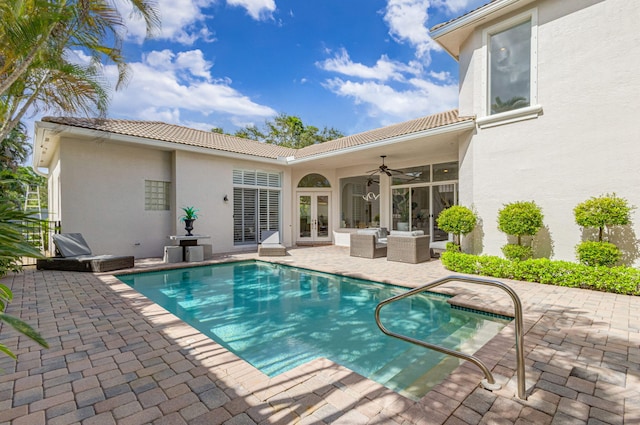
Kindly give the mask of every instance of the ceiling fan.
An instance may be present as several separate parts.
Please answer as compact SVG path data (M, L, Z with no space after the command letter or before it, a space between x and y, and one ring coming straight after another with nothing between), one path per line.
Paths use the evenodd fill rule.
M376 169L368 171L368 173L370 173L370 177L371 176L375 174L385 174L392 177L393 173L403 174L403 172L399 170L392 169L386 166L384 162L386 155L381 155L382 160L382 164Z

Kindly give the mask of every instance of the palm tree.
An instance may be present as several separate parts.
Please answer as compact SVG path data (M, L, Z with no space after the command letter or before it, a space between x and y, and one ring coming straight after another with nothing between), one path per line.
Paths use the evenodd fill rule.
M0 141L6 136L30 107L53 106L65 112L92 112L105 113L108 98L99 70L99 65L103 59L116 64L119 72L116 90L127 81L127 68L121 49L124 22L122 16L110 0L34 0L12 1L0 0L0 119L3 123L0 129ZM145 20L148 36L160 27L154 0L128 0L135 12ZM91 64L85 66L72 63L69 59L71 49L80 49L92 59ZM72 93L62 91L71 89Z
M7 138L0 141L0 172L4 170L10 170L15 171L19 165L23 163L26 160L30 153L30 147L26 142L27 139L26 128L23 123L19 122L10 132Z

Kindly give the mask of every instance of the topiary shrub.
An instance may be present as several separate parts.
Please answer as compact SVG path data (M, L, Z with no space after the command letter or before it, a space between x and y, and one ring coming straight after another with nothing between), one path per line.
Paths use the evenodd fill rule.
M455 252L460 252L461 250L460 245L457 244L453 242L447 242L446 245L446 251Z
M450 233L454 234L454 243L460 248L460 236L468 234L475 228L477 221L477 215L470 209L460 205L454 205L442 211L437 218L437 226L444 231Z
M618 198L615 193L603 195L597 198L592 198L579 204L574 208L574 212L576 223L580 226L598 228L598 241L604 241L604 229L609 227L621 225L626 225L630 223L630 214L632 209L624 198Z
M517 237L517 245L507 244L502 248L503 252L508 259L516 259L523 260L532 257L532 248L522 246L522 236L533 236L543 227L543 215L539 206L532 201L521 201L507 204L499 211L498 218L498 229L505 233ZM513 246L521 246L517 249Z
M600 241L585 241L576 246L576 252L579 262L589 266L605 266L612 267L621 259L622 253L618 247L612 243Z
M533 250L530 246L526 246L515 244L507 244L502 247L502 251L506 258L512 261L521 261L532 258L533 254Z

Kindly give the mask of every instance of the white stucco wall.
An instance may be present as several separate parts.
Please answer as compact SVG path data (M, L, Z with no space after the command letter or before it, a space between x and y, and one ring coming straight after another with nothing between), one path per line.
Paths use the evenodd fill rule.
M501 255L500 247L508 241L505 235L497 230L497 211L507 202L535 200L542 208L546 227L538 237L537 253L558 259L575 260L574 246L581 241L582 231L574 222L573 209L577 204L591 197L614 192L640 208L640 175L637 162L640 155L640 101L640 32L638 26L640 3L623 0L568 2L544 1L537 3L538 25L538 103L543 107L543 114L535 119L478 130L469 143L460 143L461 176L460 193L461 204L475 206L483 222L474 236L474 251ZM460 60L460 114L465 115L480 114L484 73L481 33L486 26L477 29L464 45ZM636 224L628 229L623 237L611 241L629 250L640 235L640 212L636 210L633 217Z

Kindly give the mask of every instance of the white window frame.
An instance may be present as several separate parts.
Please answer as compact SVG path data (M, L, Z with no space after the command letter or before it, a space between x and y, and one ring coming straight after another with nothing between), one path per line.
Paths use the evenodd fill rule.
M538 89L537 85L538 79L538 56L537 52L538 38L538 17L537 8L534 8L487 28L483 30L482 39L483 39L482 54L483 58L481 108L481 115L476 121L479 128L486 128L509 123L535 118L542 114L542 107L538 102ZM489 48L491 36L506 30L529 20L531 21L530 84L530 106L509 111L493 114L490 113L489 99L490 87L490 59Z

